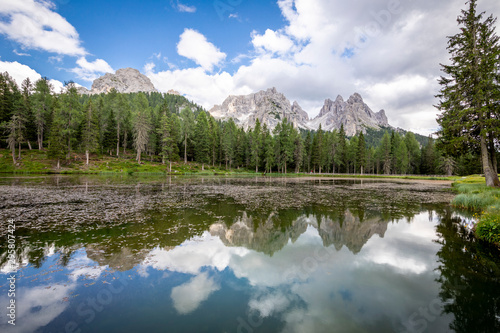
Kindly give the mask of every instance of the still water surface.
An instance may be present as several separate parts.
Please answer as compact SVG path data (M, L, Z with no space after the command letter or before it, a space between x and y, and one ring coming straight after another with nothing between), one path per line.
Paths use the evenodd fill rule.
M0 178L0 268L0 332L496 332L500 331L500 276L498 251L473 240L462 225L469 218L447 205L452 195L447 184L404 182L267 178L206 178L41 176L20 178L10 177ZM6 222L12 218L16 226L16 270L9 266ZM9 325L6 307L10 302L8 276L16 274L16 327Z

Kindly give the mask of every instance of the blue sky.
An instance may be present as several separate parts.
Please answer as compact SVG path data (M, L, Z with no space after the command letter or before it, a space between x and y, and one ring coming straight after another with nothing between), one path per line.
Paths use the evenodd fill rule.
M132 67L147 75L161 92L173 89L209 109L215 104L220 104L229 95L248 94L274 86L292 101L296 100L311 117L317 115L325 99L341 95L346 99L356 91L375 112L384 108L392 125L426 134L435 130L437 81L440 74L439 63L447 62L446 37L458 32L456 17L465 6L465 0L354 0L349 2L338 0L212 0L208 1L178 0L133 1L59 0L0 0L0 71L6 71L18 81L26 77L36 80L41 76L49 77L57 91L63 82L71 80L89 88L95 78L121 68ZM479 9L495 16L500 16L500 2L496 0L479 0Z

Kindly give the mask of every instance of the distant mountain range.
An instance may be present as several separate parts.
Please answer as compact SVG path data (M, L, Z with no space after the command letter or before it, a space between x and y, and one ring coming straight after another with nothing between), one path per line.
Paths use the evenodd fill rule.
M308 115L297 102L291 103L283 94L278 92L275 87L267 90L244 96L230 96L220 105L214 106L209 112L214 118L224 120L231 118L239 125L246 129L254 127L256 119L272 129L285 118L299 128L310 130L318 130L320 125L325 131L339 130L342 124L347 135L352 136L361 131L366 132L366 128L378 129L390 127L384 110L374 113L358 93L353 94L346 102L340 95L334 100L326 99L320 113L313 119L309 119Z
M318 115L313 119L309 119L308 115L297 102L290 103L286 96L273 88L267 90L243 96L228 96L221 105L214 106L209 112L215 119L226 120L232 118L236 124L246 129L253 128L257 119L263 124L265 123L272 130L285 118L299 128L309 130L318 130L320 125L323 130L327 131L338 130L343 124L346 135L352 136L361 131L365 133L367 128L378 129L390 127L384 110L374 113L359 94L355 93L345 101L340 95L334 100L326 99ZM94 80L91 90L81 87L77 89L83 94L94 94L107 93L113 88L122 93L144 92L148 93L157 91L150 79L133 68L118 69L115 74L108 73ZM171 90L167 93L179 95L176 91Z

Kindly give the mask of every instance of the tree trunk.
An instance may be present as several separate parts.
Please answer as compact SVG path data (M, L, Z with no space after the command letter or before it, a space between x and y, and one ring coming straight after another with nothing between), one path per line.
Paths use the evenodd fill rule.
M258 173L258 165L256 165L256 169L255 172Z
M172 163L173 162L169 161L169 173L173 172L172 171Z
M364 172L363 167L362 165L361 167L361 171L360 169L361 173L359 174L363 175L363 170Z
M70 159L71 149L71 137L68 137L68 152L67 157L68 161Z
M184 162L186 165L187 161L187 134L185 134L184 147L185 148L184 155Z
M19 161L21 158L21 144L19 141L18 146L18 151L19 149L18 156Z
M141 151L139 150L138 149L136 159L139 164L140 164L141 160Z
M16 164L15 153L16 155L15 151L15 147L13 144L12 149L12 153L13 163L14 165Z
M32 150L32 147L30 141L29 140L27 141L29 148L29 150Z
M60 169L60 160L58 157L57 164L57 169Z
M204 171L204 163L202 163L202 171Z
M90 164L89 163L89 152L90 151L86 150L86 165Z
M483 170L485 175L486 185L490 187L500 187L500 181L497 172L493 168L490 158L490 156L486 142L486 139L481 135L481 158L483 166Z
M498 169L497 160L494 143L493 136L494 135L490 135L490 146L489 144L490 158L492 165L493 169L493 173L494 172L498 174Z
M119 153L120 139L120 125L118 122L117 131L117 145L116 156L119 157Z

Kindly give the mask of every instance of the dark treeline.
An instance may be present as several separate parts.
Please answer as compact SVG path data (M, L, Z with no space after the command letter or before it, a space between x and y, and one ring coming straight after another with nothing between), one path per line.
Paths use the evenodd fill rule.
M194 161L206 166L253 169L257 172L277 172L395 174L465 174L480 173L481 167L477 156L471 152L455 158L442 156L431 138L420 144L412 132L401 133L390 129L383 131L368 130L366 135L361 133L349 138L342 128L331 132L298 130L285 119L273 130L257 121L255 127L246 131L236 125L232 119L224 122L215 120L208 112L181 96L158 93L136 93L124 94L113 91L99 95L80 95L73 83L66 84L65 93L55 94L47 78L43 78L32 84L27 78L19 88L7 72L0 75L0 121L4 138L0 146L11 150L14 165L20 161L22 149L38 149L47 151L47 156L57 162L57 166L72 159L72 154L85 153L88 165L91 154L121 157L133 155L139 163L144 159L170 164L179 161Z

